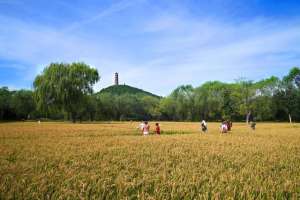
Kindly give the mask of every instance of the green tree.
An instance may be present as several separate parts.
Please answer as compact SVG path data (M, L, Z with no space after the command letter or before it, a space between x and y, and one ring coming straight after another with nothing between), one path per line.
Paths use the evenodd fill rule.
M37 76L34 82L35 95L37 102L38 108L39 108L47 112L51 109L58 109L63 110L70 113L73 122L76 122L78 111L83 105L85 100L85 96L93 92L92 85L96 83L99 79L98 71L83 63L74 63L70 64L60 63L53 63L44 69L42 74Z
M256 97L253 102L252 107L255 114L258 120L264 121L269 120L273 120L275 119L276 111L276 106L274 102L274 95L280 86L280 82L279 78L272 76L272 77L260 81L255 83L254 86L256 89Z
M87 113L90 120L90 121L94 121L95 119L96 114L97 110L97 100L95 95L87 95L86 98L86 105L85 109Z
M293 67L289 72L289 74L283 78L283 81L287 83L293 83L294 80L297 75L300 75L300 68L296 67Z
M151 96L142 96L138 99L140 99L140 107L142 111L141 115L142 114L145 115L147 119L152 119L157 118L159 117L159 113L158 109L160 100L158 98Z
M101 94L97 94L96 98L97 100L97 119L104 120L111 120L115 119L116 114L115 103L114 105L115 100L114 95L110 93L105 93Z
M30 114L34 112L35 110L35 103L34 101L33 92L28 90L20 90L13 93L11 101L11 107L14 111L18 119L30 119Z
M287 76L283 77L281 84L275 96L275 101L278 108L279 108L277 114L278 117L284 113L288 116L290 122L292 122L294 118L295 119L299 120L300 116L300 89L295 86L294 79L295 77L300 74L300 69L296 67L292 68Z
M283 88L279 90L278 91L275 95L274 98L275 103L277 108L276 112L276 116L278 119L285 120L288 118L291 123L293 119L294 118L299 119L299 108L300 104L299 103L300 99L299 96L299 92L295 90L296 89L290 86L285 87L287 88Z
M256 93L255 87L254 86L253 81L247 80L243 78L239 79L236 83L237 85L236 96L238 97L239 101L239 114L243 116L244 116L251 111L252 111L252 103L255 97Z
M223 100L222 109L223 117L224 119L228 119L232 120L236 115L236 102L234 98L233 91L234 87L233 87L230 85L224 85L224 88L222 92L223 96Z
M11 98L11 94L7 87L3 87L1 88L0 89L0 120L4 120L5 118L6 113L9 112L10 108L10 107L9 103Z
M212 82L207 82L202 85L195 90L195 102L196 108L198 112L199 117L203 119L209 120L209 119L213 120L220 119L222 118L223 110L222 110L224 102L224 84L218 81L210 81Z
M175 108L175 114L177 119L182 121L185 120L192 120L194 113L194 108L193 110L194 102L194 88L190 85L182 85L184 86L180 86L175 89L170 96L173 98L176 103Z
M160 114L162 119L169 120L179 120L176 115L176 101L173 97L169 96L164 98L160 101L159 108Z

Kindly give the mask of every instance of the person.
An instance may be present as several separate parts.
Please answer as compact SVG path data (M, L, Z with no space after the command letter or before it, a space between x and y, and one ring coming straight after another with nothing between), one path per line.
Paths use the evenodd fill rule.
M206 132L207 130L207 124L205 120L202 120L201 125L202 132Z
M143 127L145 126L145 122L143 121L139 124L138 129L140 129L140 130L143 134Z
M251 124L249 123L253 121L253 116L251 111L249 111L248 115L247 113L246 123L249 124Z
M221 127L221 133L227 133L228 128L226 122L224 121L222 121L221 125L220 129Z
M160 135L160 127L159 123L154 124L156 125L156 130L155 131L157 135Z
M144 136L149 134L150 126L146 120L144 123L143 130L143 134Z
M250 128L251 126L252 130L255 130L256 126L256 125L255 121L251 121L250 124Z
M226 123L228 131L231 131L232 126L232 122L229 120L227 120Z

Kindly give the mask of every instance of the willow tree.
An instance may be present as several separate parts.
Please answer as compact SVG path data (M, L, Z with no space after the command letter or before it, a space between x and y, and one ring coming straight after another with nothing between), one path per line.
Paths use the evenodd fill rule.
M284 106L285 104L285 110L287 111L290 123L292 123L293 116L297 115L300 111L299 107L300 103L299 99L300 101L299 87L298 89L295 83L294 83L296 76L300 75L300 68L296 67L295 67L291 69L288 75L283 77L281 91L279 91L279 95L281 95L282 96L284 101L283 104Z
M52 109L58 109L67 112L71 117L73 122L76 122L78 112L83 105L85 101L85 96L93 93L92 87L100 78L97 70L90 67L90 66L83 63L74 63L70 64L62 63L52 63L43 70L42 74L38 75L35 79L34 83L35 95L38 107L40 109L46 112Z

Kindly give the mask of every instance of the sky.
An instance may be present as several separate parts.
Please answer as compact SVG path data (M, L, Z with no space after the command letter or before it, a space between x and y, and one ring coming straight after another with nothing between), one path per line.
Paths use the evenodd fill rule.
M47 66L52 62L83 62L97 69L101 77L99 82L93 87L95 91L113 84L114 73L118 71L121 84L131 85L162 96L168 95L178 86L188 84L197 87L207 81L217 80L225 82L233 82L242 77L255 81L269 77L273 75L280 77L286 75L293 66L300 66L300 0L144 0L5 0L0 0L0 86L7 86L11 89L32 89L33 80Z

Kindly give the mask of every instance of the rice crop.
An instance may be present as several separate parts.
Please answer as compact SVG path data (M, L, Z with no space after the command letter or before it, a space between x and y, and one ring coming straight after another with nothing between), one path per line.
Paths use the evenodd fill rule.
M69 123L45 123L24 122L20 123L0 123L0 199L300 199L300 124L270 123L258 123L255 131L251 130L249 126L244 123L234 123L232 131L228 134L219 134L219 123L208 123L208 133L200 133L200 123L176 122L161 122L162 135L152 134L144 137L137 128L139 123L135 122L113 122L73 124ZM151 129L154 130L154 122L150 122Z

